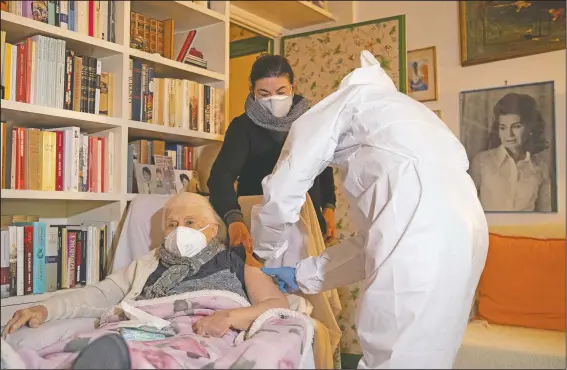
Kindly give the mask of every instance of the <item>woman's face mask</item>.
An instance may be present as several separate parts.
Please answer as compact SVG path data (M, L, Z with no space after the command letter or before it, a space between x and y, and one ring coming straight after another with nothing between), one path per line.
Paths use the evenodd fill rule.
M262 98L256 97L256 100L267 110L274 116L279 118L287 116L291 108L293 100L293 94L288 95L272 95L268 97Z
M180 226L173 230L165 239L164 247L172 253L179 254L184 257L190 258L196 255L204 249L207 245L207 241L205 236L201 231L210 226L208 225L198 230L187 227Z

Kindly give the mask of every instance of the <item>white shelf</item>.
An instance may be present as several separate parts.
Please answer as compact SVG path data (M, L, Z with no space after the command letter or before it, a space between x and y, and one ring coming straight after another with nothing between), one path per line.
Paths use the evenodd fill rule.
M115 201L120 201L122 198L121 194L113 193L103 193L81 192L53 191L27 190L1 189L0 194L2 199L16 199L39 200L63 200L86 201L104 201L108 202Z
M192 80L201 83L206 84L225 81L225 75L206 69L179 62L163 57L158 54L151 54L140 50L129 48L128 53L133 57L141 59L154 67L156 76L163 77L186 79Z
M196 4L190 1L165 1L135 1L131 2L131 7L133 11L145 14L150 14L153 18L161 20L168 19L173 19L175 26L175 33L178 33L215 24L226 22L226 17L222 14L211 10L201 5Z
M0 106L1 110L1 120L32 127L76 126L90 132L99 131L122 126L123 122L122 119L61 109L42 106L7 100L1 100Z
M31 36L39 34L45 36L66 40L66 48L73 50L79 55L88 55L96 58L100 58L124 53L124 47L118 44L110 42L76 32L67 30L8 12L2 11L0 15L1 21L1 29L6 31L6 42L13 43L21 41Z
M219 135L203 132L183 129L179 128L134 121L128 121L127 125L129 130L128 135L130 137L159 139L172 142L189 144L193 146L198 146L223 141L223 135Z
M234 6L256 16L281 27L290 30L311 26L336 20L330 12L315 5L308 1L231 1L230 3Z

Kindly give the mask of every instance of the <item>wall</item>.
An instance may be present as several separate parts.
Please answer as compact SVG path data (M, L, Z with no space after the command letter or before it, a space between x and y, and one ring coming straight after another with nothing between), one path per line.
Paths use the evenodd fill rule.
M468 90L502 86L506 84L510 85L555 80L557 169L558 189L558 213L542 214L486 214L490 225L555 223L565 225L566 211L566 111L565 106L566 54L564 50L467 67L460 67L459 44L458 1L370 1L368 2L354 2L354 22L359 22L402 14L406 14L406 42L408 51L436 45L439 96L438 101L424 103L432 109L440 109L445 122L458 137L459 133L459 92Z

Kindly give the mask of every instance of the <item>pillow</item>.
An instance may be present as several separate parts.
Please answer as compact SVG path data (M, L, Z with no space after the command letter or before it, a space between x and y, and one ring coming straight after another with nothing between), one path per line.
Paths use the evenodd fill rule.
M565 273L565 239L538 239L526 237L503 236L491 233L487 261L479 283L478 314L481 318L491 323L524 327L565 331L566 292Z

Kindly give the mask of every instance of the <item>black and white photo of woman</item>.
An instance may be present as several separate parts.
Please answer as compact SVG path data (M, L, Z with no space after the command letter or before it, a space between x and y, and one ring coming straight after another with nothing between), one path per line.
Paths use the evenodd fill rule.
M502 212L550 212L556 209L554 197L555 184L551 176L554 170L554 156L549 162L552 138L547 135L550 129L546 125L553 126L553 122L546 122L539 103L533 95L519 92L509 92L495 101L491 113L492 117L487 134L487 149L479 151L473 155L467 150L472 158L469 171L478 191L481 202L485 211Z

